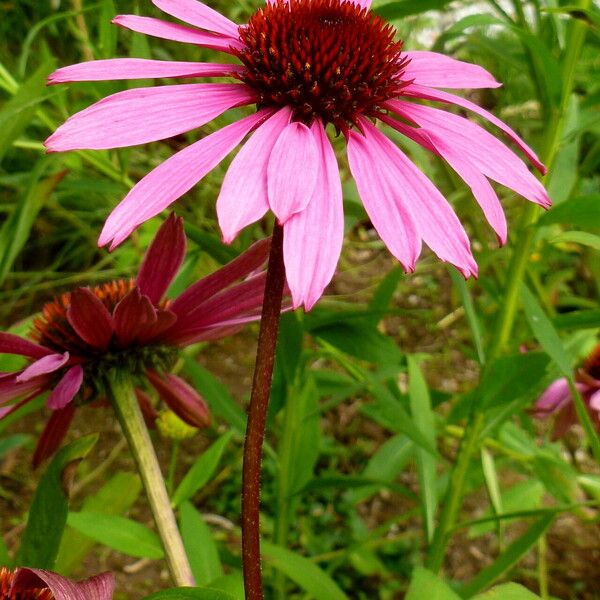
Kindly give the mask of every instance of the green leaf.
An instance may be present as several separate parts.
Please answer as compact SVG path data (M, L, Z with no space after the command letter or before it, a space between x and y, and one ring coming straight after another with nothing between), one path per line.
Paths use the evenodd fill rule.
M514 583L508 583L494 588L486 593L476 596L473 600L540 600L540 597L522 586Z
M600 309L588 310L576 311L559 315L553 319L554 326L558 329L593 329L600 328Z
M194 577L197 583L210 584L215 580L223 576L223 570L216 545L211 532L198 511L188 502L183 502L180 508L180 528L187 556L189 557Z
M600 227L600 194L592 194L594 195L583 196L571 199L556 206L540 217L539 224L543 226L557 224L562 224L580 227L586 229L590 227Z
M212 414L222 418L241 435L245 435L246 423L246 416L229 391L226 386L217 379L194 359L190 357L185 357L185 371L191 379L195 387L208 403Z
M54 61L43 63L25 83L21 86L13 97L3 105L0 115L0 164L13 141L17 139L30 123L39 105L45 98L47 94L46 79L54 68Z
M65 172L58 173L46 178L42 178L44 174L57 159L53 157L38 161L30 176L30 182L27 191L10 216L4 223L0 232L0 284L2 283L11 269L15 261L25 246L30 236L33 225L42 207L64 176Z
M183 502L188 500L212 478L218 466L224 452L226 448L234 435L231 431L224 434L205 451L200 456L184 477L174 494L172 500L173 506L177 507Z
M7 546L2 535L0 535L0 566L10 567L12 564Z
M414 444L408 437L403 434L398 434L389 439L381 446L369 460L362 476L365 480L373 480L379 482L392 482L404 468L411 459L414 453L415 448ZM377 485L355 490L349 493L349 501L353 503L358 503L363 502L379 491L382 485Z
M83 512L99 512L111 515L121 515L131 508L139 496L141 489L141 482L138 476L132 473L118 472L96 493L86 498L82 508ZM64 575L68 575L81 565L83 561L95 544L93 540L73 529L68 527L63 536L56 564L56 570Z
M484 590L518 563L533 547L550 526L555 518L555 514L549 514L536 522L520 537L511 544L490 566L486 568L461 589L460 594L463 598L468 598Z
M473 301L472 297L464 277L454 268L449 268L448 270L454 286L459 294L471 332L472 337L480 364L485 364L485 353L481 325Z
M431 447L436 447L436 439L435 416L432 409L429 391L416 357L408 355L409 397L412 415L416 426ZM422 514L426 537L430 543L433 538L436 512L438 503L437 490L436 457L422 448L417 448L416 452Z
M394 294L403 276L403 270L399 267L394 267L383 279L377 288L368 306L368 311L373 315L367 318L373 326L376 326L385 315L385 313L389 308L394 296Z
M404 18L408 16L420 14L432 10L442 10L453 0L396 0L398 1L388 3L378 8L374 11L383 18L388 20Z
M550 241L554 244L573 243L585 246L590 247L596 250L600 250L600 236L586 232L574 231L570 231L561 234L555 237Z
M60 449L46 470L36 490L30 509L26 528L16 562L17 564L37 568L52 570L54 566L62 535L67 521L69 485L70 478L77 463L89 453L98 440L98 435L91 435L80 439Z
M392 339L382 334L369 321L349 320L344 321L344 313L339 313L336 323L309 330L312 335L322 339L349 355L374 364L399 364L403 359L403 354Z
M174 588L172 589L158 592L144 598L144 600L235 600L234 596L232 596L222 591L209 588Z
M416 568L413 573L410 586L407 593L405 600L460 600L460 597L441 579L431 572L423 568Z
M138 558L161 559L164 555L160 540L154 532L143 525L130 519L114 515L109 515L97 512L71 512L68 516L68 523L72 528L98 542L123 554Z
M532 293L529 290L524 283L521 288L521 298L527 319L532 330L536 338L542 346L545 351L557 365L565 377L571 377L572 373L572 360L568 355L557 332Z
M391 481L387 481L357 476L349 476L339 475L330 477L322 476L311 480L300 490L296 493L302 493L319 490L320 491L327 489L355 490L367 487L375 489L377 491L381 489L388 489L413 500L418 500L418 496L404 486Z
M262 553L266 563L279 570L314 598L320 598L330 600L348 600L348 598L331 577L316 565L304 557L294 552L267 542L262 542Z

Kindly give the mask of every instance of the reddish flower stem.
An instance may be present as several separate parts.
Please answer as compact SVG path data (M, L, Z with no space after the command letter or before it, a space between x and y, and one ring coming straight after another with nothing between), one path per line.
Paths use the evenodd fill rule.
M283 258L283 229L277 222L274 226L266 283L257 353L244 450L242 508L242 545L244 580L246 600L263 600L260 545L260 495L262 452L279 327L285 278L285 268Z

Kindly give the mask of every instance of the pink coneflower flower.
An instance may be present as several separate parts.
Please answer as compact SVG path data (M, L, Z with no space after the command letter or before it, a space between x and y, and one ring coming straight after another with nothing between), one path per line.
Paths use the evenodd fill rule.
M565 377L554 381L539 398L535 406L535 415L540 418L556 417L553 428L552 435L553 439L558 439L564 436L571 427L579 422L568 381ZM581 395L592 421L596 428L600 433L600 346L599 344L586 360L584 364L576 373L576 387Z
M39 569L21 568L11 571L4 567L0 567L0 600L113 600L114 578L112 574L105 573L82 582L76 582L52 572Z
M244 227L259 220L271 209L285 230L285 265L294 305L312 308L332 278L342 249L344 218L339 169L326 127L345 135L350 168L366 210L383 241L408 272L413 271L424 241L440 259L454 264L466 277L478 273L469 239L459 219L437 188L374 123L378 120L445 159L470 188L502 244L508 235L505 215L490 179L542 206L551 205L545 189L508 147L474 122L455 114L414 102L420 100L460 106L497 126L542 173L545 169L536 155L506 124L472 102L437 88L494 88L500 85L485 69L432 52L404 50L394 28L370 11L370 0L270 0L241 27L197 0L152 0L162 11L196 28L133 15L116 16L114 23L133 31L208 48L234 56L240 64L188 63L133 59L94 61L64 68L51 75L50 83L138 78L228 76L239 83L203 83L133 89L110 96L70 118L47 142L48 151L118 148L159 140L198 128L233 107L256 105L257 111L178 152L141 180L109 216L98 243L117 247L138 225L158 214L188 191L251 134L227 171L216 206L224 241L229 244Z
M63 295L46 305L36 319L29 340L7 333L0 333L0 353L26 356L31 364L17 372L0 374L0 419L50 389L47 405L53 412L38 443L34 456L35 466L57 449L70 426L76 407L105 398L105 378L112 369L124 369L133 376L140 387L150 384L169 407L185 422L196 427L206 427L209 423L208 409L199 394L184 381L170 372L182 347L201 341L218 339L239 330L245 323L259 319L265 285L265 272L254 273L268 258L270 239L256 243L245 253L219 270L197 282L172 301L163 298L180 267L186 253L186 240L181 219L171 215L159 230L146 255L136 279L131 281L117 281L90 288L81 288ZM137 395L143 410L151 405L147 397L140 388Z

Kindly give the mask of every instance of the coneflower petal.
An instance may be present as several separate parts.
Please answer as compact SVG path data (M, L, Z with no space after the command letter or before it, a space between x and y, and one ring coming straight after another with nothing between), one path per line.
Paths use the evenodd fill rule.
M69 118L44 144L50 152L78 149L105 149L132 146L168 138L202 126L231 108L255 101L255 94L248 86L233 83L209 84L187 84L131 89L109 96Z
M286 278L291 291L294 308L304 305L306 310L310 310L318 300L333 277L342 250L344 230L343 197L339 169L335 155L322 123L317 119L311 129L319 148L319 159L318 180L313 196L305 210L292 216L284 225L284 255L286 270Z
M82 386L84 374L83 368L78 364L67 371L51 393L47 401L47 407L53 410L59 410L64 409L71 402Z
M48 77L48 85L76 82L166 78L225 77L239 72L244 68L239 65L228 64L193 62L165 61L135 58L118 58L114 59L97 60L80 63L61 68L57 70Z
M152 0L153 4L166 13L174 17L197 27L235 38L238 36L238 25L218 12L198 0Z
M16 379L17 382L26 382L41 376L53 373L60 369L66 364L67 364L70 358L69 352L65 352L64 354L52 354L44 357L36 361L26 368Z
M106 222L99 240L100 247L110 243L112 250L121 243L142 223L158 214L186 193L231 152L255 126L272 114L272 110L265 109L232 124L204 138L172 156L143 178L130 192L127 196L113 211Z
M234 50L242 49L243 45L238 38L224 36L187 27L153 18L134 15L119 15L113 19L112 23L136 32L168 40L192 44L234 55Z

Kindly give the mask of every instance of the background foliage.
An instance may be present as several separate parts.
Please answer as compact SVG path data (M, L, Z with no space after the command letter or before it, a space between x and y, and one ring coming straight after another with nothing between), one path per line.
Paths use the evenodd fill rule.
M365 599L476 598L524 599L537 597L515 583L483 593L506 579L517 581L544 598L590 599L598 597L600 470L587 440L578 429L557 443L529 414L534 400L551 380L575 367L596 343L599 326L600 234L600 11L567 1L495 2L402 0L375 3L376 10L395 23L408 48L429 48L485 65L505 86L474 97L520 131L553 167L546 182L556 207L539 218L521 200L502 192L512 230L507 248L499 249L466 188L437 160L408 144L408 152L453 202L472 235L482 276L468 283L427 254L414 276L404 276L375 236L349 179L344 159L347 240L338 278L314 312L284 316L271 410L263 495L266 573L269 598ZM118 12L159 16L149 2L129 0L3 0L0 9L0 325L27 331L27 318L55 294L72 287L132 276L160 220L155 218L112 256L96 249L96 237L109 211L141 176L187 142L186 137L126 150L45 155L41 143L65 117L129 83L101 83L45 88L45 77L57 66L90 59L120 56L189 60L207 60L210 52L117 30L109 21ZM29 407L0 424L0 501L4 541L0 537L0 563L23 562L77 576L107 568L117 570L120 597L134 599L168 586L159 564L162 552L131 464L109 411L89 409L78 417L73 438L100 431L64 449L43 473L32 473L28 465L33 439L42 427L41 414ZM210 597L242 598L238 525L242 438L256 333L251 326L241 337L191 349L178 366L205 396L215 417L213 429L180 444L156 437L198 582L224 592ZM221 166L176 205L185 218L191 247L177 290L229 259L270 230L267 222L247 229L233 247L221 246L213 207L225 167ZM215 0L209 4L241 23L258 6L259 0ZM452 471L467 420L478 425L469 458ZM69 503L58 475L74 460L80 461ZM515 290L515 266L520 251L525 277ZM239 116L233 111L218 120L218 126ZM445 580L436 578L444 556ZM189 138L215 130L214 123ZM0 370L13 368L3 358Z

